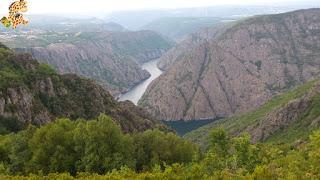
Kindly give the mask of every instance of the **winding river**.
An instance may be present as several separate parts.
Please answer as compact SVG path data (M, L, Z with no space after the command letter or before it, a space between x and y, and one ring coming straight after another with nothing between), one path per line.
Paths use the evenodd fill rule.
M157 66L158 60L159 59L155 60L142 64L142 69L147 70L151 75L151 77L136 86L128 92L119 96L119 101L124 101L128 100L133 102L133 103L137 105L138 102L143 95L146 90L148 86L152 81L158 77L163 73Z

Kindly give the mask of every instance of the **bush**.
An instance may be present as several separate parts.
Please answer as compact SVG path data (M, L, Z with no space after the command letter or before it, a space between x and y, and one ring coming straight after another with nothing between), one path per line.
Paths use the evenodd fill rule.
M84 172L90 173L105 174L114 170L120 170L126 167L133 171L145 169L150 171L155 165L159 164L163 167L176 163L188 163L193 160L198 148L194 145L182 139L171 133L167 134L157 130L131 135L123 134L119 126L115 124L110 117L102 115L95 120L87 121L82 120L72 121L68 119L61 119L38 128L30 126L27 130L11 135L3 136L6 140L3 144L0 138L0 153L3 157L0 160L8 169L10 174L17 175L35 174L46 175L52 173L69 173L74 176L79 173Z
M15 134L0 136L0 179L320 179L319 165L320 161L320 131L314 132L310 137L308 142L293 146L286 144L279 145L267 144L252 144L248 135L244 134L238 137L230 138L227 133L220 129L212 131L210 140L212 144L209 150L202 159L198 159L198 147L182 139L171 133L164 133L157 130L151 130L133 135L126 135L121 132L119 127L113 123L109 117L102 115L97 119L89 122L81 120L73 122L66 119L62 119L39 128L31 127L24 131Z

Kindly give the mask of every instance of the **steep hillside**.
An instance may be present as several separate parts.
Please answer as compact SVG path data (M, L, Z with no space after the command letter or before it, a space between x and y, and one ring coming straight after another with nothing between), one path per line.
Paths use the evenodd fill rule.
M213 119L219 117L228 117L236 113L248 112L264 104L274 95L287 90L308 80L319 76L320 70L320 9L310 9L275 15L259 16L235 23L227 27L203 31L200 35L194 34L191 39L195 42L189 42L190 45L180 45L174 50L170 51L168 55L164 55L162 61L167 63L161 67L167 71L149 86L147 91L140 101L140 105L162 120L190 120Z
M4 35L2 39L7 46L14 49L19 52L25 52L30 53L41 62L49 64L53 66L59 73L73 73L94 79L108 87L112 94L116 94L120 92L125 92L151 75L148 72L141 69L139 64L154 59L158 58L172 46L171 42L163 38L159 35L151 31L127 32L110 32L106 31L96 32L83 32L71 33L45 32L45 33L25 34L21 33L18 35Z
M140 131L156 127L164 127L157 122L152 120L142 109L135 106L129 102L118 103L113 98L103 87L90 80L79 77L75 75L59 75L52 69L48 65L40 64L27 54L15 54L4 46L0 44L0 134L19 130L27 124L41 125L51 121L59 117L67 117L73 119L81 118L88 119L97 118L102 112L111 116L115 122L121 125L122 129L126 132Z
M320 80L314 80L284 94L278 95L256 110L230 118L222 119L191 132L185 135L186 138L206 146L208 145L207 140L211 131L215 128L221 128L227 130L231 135L236 136L245 132L249 133L252 138L252 141L257 142L275 142L280 143L287 142L291 143L298 140L303 140L307 138L312 131L320 127Z
M198 31L187 36L179 43L178 43L161 57L158 64L158 67L164 71L168 71L171 66L177 61L181 61L185 58L183 57L187 50L191 50L198 47L207 42L218 37L220 35L227 29L239 21L235 21L233 22L232 22L221 24L211 28L204 28Z
M199 30L203 28L215 26L221 24L227 20L229 19L227 19L211 17L164 17L166 18L161 18L154 21L145 25L141 28L139 29L151 30L159 33L172 39L179 40L192 33L194 33Z

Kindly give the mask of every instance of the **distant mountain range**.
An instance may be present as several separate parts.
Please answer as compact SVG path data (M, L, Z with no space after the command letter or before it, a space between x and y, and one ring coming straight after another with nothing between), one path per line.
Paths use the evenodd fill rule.
M164 18L161 18L151 22L147 24L140 28L141 29L147 30L151 30L159 33L165 36L175 40L180 40L186 36L199 30L205 28L217 26L222 24L228 22L235 20L237 18L231 19L233 18L225 18L205 17L168 17Z
M124 27L116 23L112 22L107 22L103 20L94 17L78 18L73 18L60 16L48 15L26 15L30 22L27 26L19 26L18 31L6 28L1 25L0 30L3 32L18 33L21 31L42 31L65 32L76 32L83 31L81 32L87 31L91 32L106 31L127 31Z
M320 6L317 0L309 0L309 1L285 3L278 3L274 5L265 5L261 6L257 5L231 5L206 7L186 8L171 9L153 10L147 10L125 11L115 12L108 15L105 19L107 21L115 22L123 26L128 29L133 30L137 30L144 26L157 20L162 18L173 17L208 17L231 18L239 18L262 14L271 14L291 11L300 9L313 8L320 7Z
M43 16L35 16L30 26L20 27L16 31L3 29L0 34L0 41L9 47L19 52L30 53L41 62L49 64L61 73L73 73L96 80L107 87L110 92L114 95L125 92L143 80L147 79L150 75L148 72L141 69L140 64L160 57L161 55L172 47L173 42L152 31L137 31L139 32L126 31L119 25L112 23L105 23L98 19L72 19L60 17Z

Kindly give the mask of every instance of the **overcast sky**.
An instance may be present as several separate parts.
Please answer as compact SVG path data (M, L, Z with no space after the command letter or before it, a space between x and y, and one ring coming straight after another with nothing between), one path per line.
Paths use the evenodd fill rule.
M275 5L279 4L283 4L287 2L303 2L307 0L27 0L29 3L29 10L28 14L34 14L45 13L49 14L52 13L56 14L61 13L81 13L83 14L94 13L92 14L105 12L106 13L114 11L129 10L154 9L174 8L195 7L207 6L220 5L237 5L241 4L246 5L250 4L253 5L274 4ZM14 0L0 0L0 14L7 13L7 9L9 5Z

